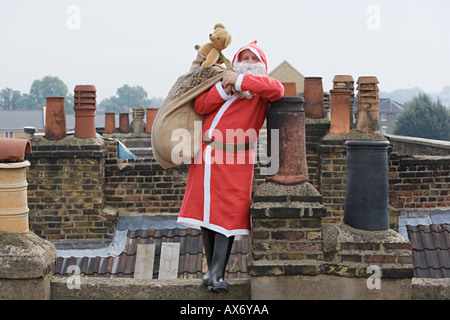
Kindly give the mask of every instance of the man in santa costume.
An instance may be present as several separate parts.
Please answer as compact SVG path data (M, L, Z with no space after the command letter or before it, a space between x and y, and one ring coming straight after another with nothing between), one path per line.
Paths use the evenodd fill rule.
M203 139L201 152L198 152L190 166L186 190L178 219L178 223L195 228L201 228L208 270L203 279L203 284L208 286L208 291L219 292L228 292L228 283L223 280L232 245L235 237L249 236L251 226L250 215L251 193L254 168L255 150L259 133L266 118L269 102L281 99L284 93L284 88L280 82L266 76L268 70L266 56L255 41L238 50L232 62L234 71L226 73L221 81L207 91L197 97L195 101L195 109L197 113L206 115L202 130Z

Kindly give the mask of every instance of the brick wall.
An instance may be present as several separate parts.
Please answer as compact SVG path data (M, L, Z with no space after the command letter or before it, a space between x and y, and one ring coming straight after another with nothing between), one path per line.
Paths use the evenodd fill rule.
M133 160L117 159L117 142L98 139L77 139L71 136L59 141L49 141L42 137L31 138L33 151L28 159L32 164L27 174L30 215L30 229L39 235L50 240L91 239L108 239L112 237L116 217L108 210L101 210L106 206L115 207L120 214L140 215L145 214L177 214L183 199L188 173L188 165L164 170L151 158ZM389 153L389 195L390 207L396 209L409 208L413 209L450 207L449 182L449 169L450 159L443 157L422 157L400 156L395 153ZM345 200L346 158L345 139L353 139L354 132L345 138L327 135L329 122L308 119L306 126L307 159L310 183L321 193L327 216L321 218L323 223L339 223L343 217ZM254 188L266 180L260 173L260 164L255 165ZM391 213L391 228L396 228L397 224L396 217L392 217Z
M320 190L321 186L321 155L319 149L321 144L321 140L327 133L329 131L330 123L328 120L322 119L310 119L306 118L305 121L306 143L306 152L308 171L309 178L309 182L319 190Z
M320 156L320 182L319 191L323 197L323 202L327 210L327 215L324 219L324 223L340 223L343 216L345 200L346 182L346 149L342 142L343 141L332 142L334 141L328 141L319 146Z
M398 209L406 209L439 208L450 207L450 157L422 157L400 156L395 153L391 153L389 160L389 200L391 205Z
M49 240L92 239L101 239L108 238L113 231L114 223L102 210L104 206L105 162L106 151L102 140L96 139L78 139L74 137L68 137L56 142L49 141L42 137L33 137L31 141L32 145L32 152L27 159L32 163L27 173L28 191L28 200L30 229L38 235Z
M107 147L108 155L105 168L106 172L105 199L105 204L117 208L120 214L178 214L183 199L188 173L188 165L179 166L168 170L164 170L158 165L154 159L118 159L117 154L117 141L105 141Z
M398 209L409 208L419 209L424 208L450 208L450 184L449 172L450 158L441 156L421 156L399 155L393 151L388 154L389 168L389 191L390 225L395 231L398 227ZM340 223L344 213L346 182L346 153L345 140L358 140L363 138L353 131L347 137L342 136L328 135L323 138L319 147L319 184L318 189L323 197L323 202L327 210L327 217L322 220L326 223ZM371 139L380 139L381 137L365 137ZM392 147L395 151L395 141Z

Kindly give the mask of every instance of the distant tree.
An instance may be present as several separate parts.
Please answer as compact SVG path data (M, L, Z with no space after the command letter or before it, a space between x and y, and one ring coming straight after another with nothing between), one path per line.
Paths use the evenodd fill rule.
M144 88L140 86L130 86L126 84L116 90L116 96L112 96L101 101L98 107L107 111L122 111L128 107L132 108L136 106L151 107L157 107L161 104L162 100L161 98L155 98L149 99L147 98L148 94Z
M159 97L155 97L150 99L150 107L155 108L159 108L161 105L163 101L163 98Z
M114 97L115 98L114 96L109 98L104 99L98 104L97 108L98 110L111 111L124 111L124 108L116 104Z
M433 102L428 94L420 94L406 104L406 108L397 116L394 133L400 135L441 140L450 140L450 113L440 101Z
M16 106L17 110L22 110L39 109L39 108L34 99L28 94L22 94L18 100Z
M120 106L128 106L132 107L137 106L146 106L148 103L147 96L147 92L140 86L136 86L130 87L129 85L125 85L117 89L117 97L115 100L116 104Z
M73 97L68 91L67 85L63 82L60 78L51 76L46 76L41 80L37 80L33 81L30 90L30 98L34 101L34 105L31 109L38 109L43 107L46 103L46 98L52 96L61 96L65 97L66 112L70 113L73 112Z
M409 89L397 89L391 92L386 92L380 91L379 94L380 98L390 98L398 102L402 103L406 103L415 97L420 94L423 94L424 92L421 88L417 87Z
M20 97L21 99L21 93L20 91L16 91L9 88L5 88L0 91L0 109L3 110L16 110L20 108L18 108Z

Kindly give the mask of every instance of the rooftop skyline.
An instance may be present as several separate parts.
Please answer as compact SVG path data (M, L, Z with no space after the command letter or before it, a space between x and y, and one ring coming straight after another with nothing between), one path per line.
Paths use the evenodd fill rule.
M450 28L450 21L446 17L450 11L450 2L443 0L420 1L348 0L339 2L326 0L314 2L281 0L277 1L226 1L227 5L200 0L188 2L176 0L166 1L153 0L149 1L93 1L3 0L0 4L0 34L5 47L0 53L0 89L6 87L28 93L32 82L47 75L58 76L66 83L70 91L78 84L94 84L97 89L97 101L115 95L117 89L125 84L142 86L150 97L165 97L178 76L188 71L196 52L193 45L206 43L215 23L222 22L234 37L231 45L223 53L231 60L237 49L255 39L268 57L269 72L285 60L306 76L323 76L324 90L330 90L335 74L351 74L355 79L364 75L376 75L380 82L380 91L392 91L396 89L419 87L428 92L438 92L450 83L448 72L450 68L450 40L447 33Z

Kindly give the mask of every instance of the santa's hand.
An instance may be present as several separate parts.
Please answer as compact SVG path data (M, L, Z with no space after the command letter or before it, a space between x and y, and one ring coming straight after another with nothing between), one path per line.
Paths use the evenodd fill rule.
M223 88L225 92L227 95L231 93L233 88L233 87L232 85L224 86L223 84Z
M238 78L239 74L235 72L227 72L223 77L223 87L226 88L230 86L234 86Z

